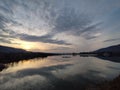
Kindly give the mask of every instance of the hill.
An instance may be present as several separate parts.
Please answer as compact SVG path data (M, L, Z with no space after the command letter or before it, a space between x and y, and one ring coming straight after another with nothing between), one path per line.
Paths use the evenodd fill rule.
M17 62L21 60L24 60L36 58L44 58L48 56L58 55L62 55L61 54L55 53L50 53L38 52L34 52L26 51L22 49L15 48L4 46L0 46L0 63L3 63L1 64L6 63Z
M0 53L19 53L28 52L22 49L15 48L4 46L0 45Z
M116 52L114 53L120 52L120 44L118 45L110 46L105 48L99 49L93 52Z

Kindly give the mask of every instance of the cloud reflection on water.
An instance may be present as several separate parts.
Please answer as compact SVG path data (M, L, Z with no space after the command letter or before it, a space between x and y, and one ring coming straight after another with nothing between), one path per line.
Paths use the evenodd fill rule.
M61 87L63 89L67 88L68 89L76 89L74 88L70 88L74 86L78 87L78 86L82 88L85 84L86 85L90 83L94 83L103 80L112 78L117 76L120 72L120 70L114 68L118 68L119 67L119 63L115 63L98 59L96 58L88 57L84 58L80 57L65 58L62 58L58 56L59 57L50 57L42 60L36 59L32 60L24 61L19 62L12 65L7 69L0 72L0 88L3 90L26 90L55 90ZM113 68L108 68L110 67L115 67Z

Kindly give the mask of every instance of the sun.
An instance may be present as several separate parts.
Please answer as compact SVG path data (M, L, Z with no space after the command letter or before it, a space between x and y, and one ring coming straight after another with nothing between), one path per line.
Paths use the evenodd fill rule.
M35 45L34 44L30 42L20 41L19 44L20 42L20 47L23 49L28 50L32 50L33 49Z
M25 42L23 43L21 43L21 48L22 48L26 50L30 50L34 49L35 45L33 43Z
M29 51L44 51L49 50L49 46L46 44L40 42L32 43L34 42L29 42L17 39L15 39L15 40L11 42L15 43L14 46L14 47L23 49Z
M22 48L28 50L32 49L33 48L29 45L22 45Z

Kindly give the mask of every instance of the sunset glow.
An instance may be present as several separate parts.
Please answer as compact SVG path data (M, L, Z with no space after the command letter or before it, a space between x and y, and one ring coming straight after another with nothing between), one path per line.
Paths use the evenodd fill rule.
M116 44L119 44L120 40L119 38L120 32L119 27L120 29L119 21L120 23L119 16L120 16L119 1L111 1L107 3L107 1L105 2L104 0L96 2L87 0L88 1L80 0L72 1L72 0L69 2L65 0L59 1L54 0L50 1L45 0L23 0L17 1L17 0L10 2L12 1L6 0L1 0L0 3L0 44L3 45L13 47L21 48L27 50L34 51L38 50L36 51L63 52L69 52L90 51ZM101 6L105 6L103 7L101 9Z

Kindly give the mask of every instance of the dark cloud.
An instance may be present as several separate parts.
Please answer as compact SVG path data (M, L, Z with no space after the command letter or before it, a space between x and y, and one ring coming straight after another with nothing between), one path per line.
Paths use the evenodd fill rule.
M0 31L0 38L9 39L15 38L15 36L12 36L15 34L9 34L12 33L8 31L6 34L3 30L1 33Z
M93 36L87 35L83 37L88 40L89 40L97 38L97 36Z
M51 35L37 36L24 34L18 34L17 36L22 40L33 42L39 42L50 43L54 44L67 45L71 45L71 44L66 42L62 40L60 40L50 39L53 37Z
M10 29L2 29L0 32L0 37L12 39L10 38L18 38L15 36L19 33L17 32L16 32Z
M0 4L0 8L1 12L8 14L11 14L9 13L13 14L13 11L8 7L11 5L5 6L1 6Z
M4 17L4 16L0 14L0 29L1 29L5 28L6 24L8 21L8 19Z
M112 39L108 39L103 41L104 42L111 42L116 41L120 41L120 38L116 38Z
M17 38L15 37L16 33L16 32L10 29L9 30L7 24L11 23L12 24L17 24L15 25L19 24L13 20L10 19L12 18L9 18L6 16L0 13L0 43L14 44L11 42L13 38ZM0 5L1 8L0 9L1 9L7 12L9 11L9 9L6 5L6 7L1 7ZM6 1L5 3L7 3Z
M15 38L17 38L15 35L17 34L13 31L8 29L3 29L1 30L0 31L0 43L13 44L17 44L19 43L14 43L11 41Z
M0 38L0 43L4 43L11 44L13 43L11 41L6 39Z
M58 34L62 32L67 33L69 34L67 35L81 36L86 39L88 40L93 39L98 37L99 36L94 36L94 34L96 34L99 29L100 32L100 28L99 28L102 23L103 22L97 22L95 23L93 22L91 17L86 14L77 12L74 8L66 8L66 7L61 10L62 11L57 12L58 14L56 19L52 19L54 20L54 25L53 23L54 27L53 29L54 31L50 33L54 36L56 34Z
M6 29L7 25L8 22L9 24L9 19L8 19L4 16L1 14L0 15L0 43L3 43L12 44L11 39L12 38L14 37L10 35L9 36L9 32L11 32L11 31Z
M87 26L87 24L88 26L91 21L89 17L85 14L81 13L83 14L81 14L77 12L76 11L75 9L71 8L64 8L59 12L58 13L57 19L56 17L54 24L55 22L54 26L55 26L54 30L56 30L58 32L72 31L73 32L81 32L81 30Z
M98 23L96 23L85 27L84 29L80 30L79 34L80 32L80 35L87 32L90 33L88 32L93 32L98 30L98 26L103 23L100 22Z

